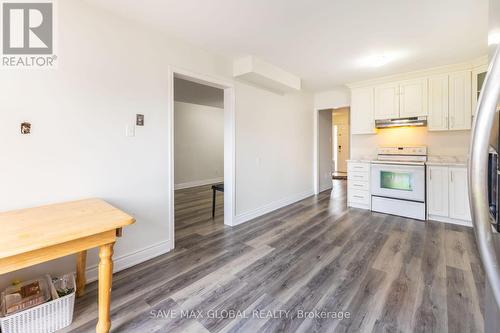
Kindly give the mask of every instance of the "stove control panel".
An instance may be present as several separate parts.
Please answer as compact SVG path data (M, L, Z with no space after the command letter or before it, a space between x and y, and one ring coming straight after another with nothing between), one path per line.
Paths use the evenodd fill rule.
M378 155L391 155L412 156L426 156L427 154L427 147L425 146L403 146L399 147L379 147L378 150Z

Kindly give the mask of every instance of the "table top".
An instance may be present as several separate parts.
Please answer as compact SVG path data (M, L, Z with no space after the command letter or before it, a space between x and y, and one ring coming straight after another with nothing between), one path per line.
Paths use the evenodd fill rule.
M31 251L94 235L129 225L135 222L134 218L99 198L81 200L0 213L0 259Z

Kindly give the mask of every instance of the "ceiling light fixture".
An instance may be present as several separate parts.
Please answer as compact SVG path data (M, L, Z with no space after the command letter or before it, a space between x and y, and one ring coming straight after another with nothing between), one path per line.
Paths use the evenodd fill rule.
M401 52L391 52L393 53L376 54L365 57L358 60L358 65L361 67L375 67L373 68L381 67L388 64L389 63L401 58L404 54Z

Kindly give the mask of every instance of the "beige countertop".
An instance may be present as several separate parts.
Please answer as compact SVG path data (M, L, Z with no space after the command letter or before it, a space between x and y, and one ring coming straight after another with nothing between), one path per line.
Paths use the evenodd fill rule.
M468 161L466 156L436 156L430 155L427 160L426 165L447 166L452 166L467 167Z
M347 162L358 163L371 163L372 160L376 160L376 157L372 156L361 156L353 158L347 160Z

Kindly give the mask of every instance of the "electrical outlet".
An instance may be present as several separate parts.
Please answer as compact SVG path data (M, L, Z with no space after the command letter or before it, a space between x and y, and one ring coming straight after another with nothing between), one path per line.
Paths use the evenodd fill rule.
M126 137L134 137L135 135L135 126L132 124L130 124L126 126Z

